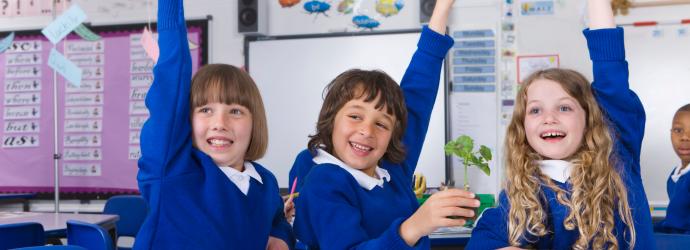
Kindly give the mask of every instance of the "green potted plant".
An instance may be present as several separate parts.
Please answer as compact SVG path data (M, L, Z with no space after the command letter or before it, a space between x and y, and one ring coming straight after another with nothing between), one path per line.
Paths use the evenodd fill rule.
M461 136L448 142L444 147L446 155L454 155L460 159L464 167L464 177L463 188L469 192L468 168L471 166L475 166L478 168L488 176L490 175L490 169L488 164L492 158L492 154L490 149L484 145L481 145L478 151L474 151L474 141L470 136L462 135Z
M460 159L464 167L464 172L463 189L470 192L470 186L468 178L468 169L470 166L474 166L478 168L488 176L490 175L490 169L488 164L492 158L491 150L486 145L481 145L477 151L474 151L474 141L470 136L462 135L459 137L450 141L445 145L444 150L447 155L454 155ZM494 194L477 194L476 197L480 202L480 207L475 210L475 214L473 218L469 218L466 225L472 225L478 214L479 214L485 209L494 205Z

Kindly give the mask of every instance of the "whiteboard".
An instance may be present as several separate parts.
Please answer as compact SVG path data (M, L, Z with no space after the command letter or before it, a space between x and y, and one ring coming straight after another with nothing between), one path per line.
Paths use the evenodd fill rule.
M257 161L275 174L281 189L288 186L289 171L298 153L307 147L308 135L314 134L315 126L322 103L324 87L339 74L348 69L354 68L383 70L399 83L415 50L419 36L418 32L348 36L325 36L303 37L268 40L250 41L245 52L248 62L248 71L259 87L264 103L268 120L269 144L265 157ZM418 165L417 170L425 175L430 186L438 186L445 178L445 155L443 149L446 136L444 87L440 87L432 114L429 128ZM442 73L441 82L445 81Z
M690 35L687 27L678 25L667 25L658 27L634 27L625 29L626 54L630 71L630 86L638 95L646 111L646 125L641 154L641 171L646 192L651 205L666 205L668 198L666 191L666 185L667 179L673 167L680 165L680 160L673 150L670 137L670 132L673 116L676 110L684 104L690 103Z

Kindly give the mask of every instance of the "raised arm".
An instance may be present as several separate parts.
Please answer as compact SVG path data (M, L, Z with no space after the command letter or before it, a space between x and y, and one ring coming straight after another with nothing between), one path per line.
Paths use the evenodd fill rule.
M610 5L610 0L589 0L589 13L591 20L591 29L583 31L588 43L590 57L593 63L593 71L594 79L592 86L595 96L602 110L609 119L614 130L614 139L616 143L616 150L620 153L629 154L632 161L639 163L642 138L644 134L645 111L637 95L629 87L629 76L628 65L625 59L624 33L622 28L615 28L612 11ZM634 168L629 170L636 175L640 175L639 164L628 164ZM619 152L624 149L626 152Z
M454 0L438 0L436 4L429 26L424 27L416 50L401 82L402 87L408 112L408 124L403 140L407 153L405 165L411 168L406 169L406 173L411 179L417 164L428 128L432 110L438 91L443 61L448 51L453 46L453 39L445 34L447 18Z
M191 143L191 126L189 120L189 102L191 71L191 59L187 41L187 35L184 18L183 0L158 0L158 24L160 56L154 68L154 81L147 95L145 102L150 114L141 132L141 146L142 156L139 161L139 168L138 179L141 192L148 198L151 185L164 177L182 173L188 164L178 164L178 169L174 169L173 162L184 161L190 157Z
M590 29L592 30L610 28L615 28L615 22L611 5L611 0L588 0L588 9L590 25Z

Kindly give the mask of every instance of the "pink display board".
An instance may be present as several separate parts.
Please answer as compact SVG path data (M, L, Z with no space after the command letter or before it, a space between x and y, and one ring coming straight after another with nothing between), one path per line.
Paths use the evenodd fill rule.
M68 83L61 76L57 76L57 108L58 134L54 135L53 120L55 115L53 107L53 71L47 64L49 53L53 45L37 31L18 33L12 46L0 55L0 79L3 83L0 92L2 116L0 134L0 192L54 192L54 137L58 140L60 187L61 193L138 193L136 177L137 171L137 161L140 155L139 142L139 132L148 115L144 100L153 78L152 71L154 63L145 53L140 41L143 25L96 27L92 29L103 38L97 41L86 41L72 34L54 47L82 69L82 84L78 86ZM206 61L204 41L206 36L206 20L196 25L191 21L188 26L193 73Z

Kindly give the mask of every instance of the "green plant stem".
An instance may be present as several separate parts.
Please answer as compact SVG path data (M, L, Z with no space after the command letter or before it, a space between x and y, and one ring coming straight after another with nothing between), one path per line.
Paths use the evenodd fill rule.
M468 179L468 167L466 164L464 167L464 188L467 189L469 188Z

